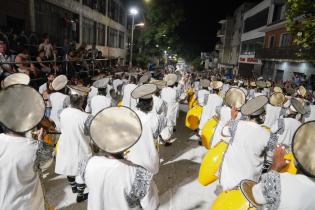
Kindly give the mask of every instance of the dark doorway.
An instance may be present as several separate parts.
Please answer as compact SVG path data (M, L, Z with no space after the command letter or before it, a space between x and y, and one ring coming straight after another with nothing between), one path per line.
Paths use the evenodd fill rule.
M277 70L275 80L277 82L283 81L283 79L284 71L282 70Z

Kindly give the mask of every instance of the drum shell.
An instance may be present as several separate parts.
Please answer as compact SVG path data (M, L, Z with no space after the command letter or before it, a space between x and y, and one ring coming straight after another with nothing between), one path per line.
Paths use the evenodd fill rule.
M217 117L214 117L207 121L207 122L202 129L201 134L202 145L208 149L210 149L211 145L211 141L215 131L216 125L217 127L218 121L219 121Z
M210 149L204 157L201 163L199 171L198 180L201 185L206 186L212 183L218 179L216 175L217 172L221 164L222 159L225 152L227 148L227 143L223 141L220 141L220 142Z
M250 208L250 205L246 198L243 195L240 189L234 189L236 190L232 190L224 191L218 195L218 196L213 203L211 207L211 210L255 210L255 208Z
M198 105L194 107L187 112L185 123L185 126L191 129L192 130L196 130L198 128L201 114L202 112L202 107Z
M288 165L280 171L282 172L280 173L284 173L286 172L294 175L297 174L297 168L295 166L294 161L294 157L292 153L289 153L285 155L284 158L285 160L290 161Z

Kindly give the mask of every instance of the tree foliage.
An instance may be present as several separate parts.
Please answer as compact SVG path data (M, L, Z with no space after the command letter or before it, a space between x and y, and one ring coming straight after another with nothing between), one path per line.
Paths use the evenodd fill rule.
M315 55L312 53L310 53L310 49L312 52L315 48L315 4L314 0L285 0L287 7L286 17L287 21L287 28L290 34L294 37L294 41L297 45L301 47L300 55L305 59L315 60Z
M139 37L139 41L142 46L143 52L147 56L157 57L162 55L165 50L171 51L176 54L178 43L179 38L175 32L176 27L184 20L183 10L177 0L159 0L157 1L152 1L146 6L144 14L145 18L145 27Z

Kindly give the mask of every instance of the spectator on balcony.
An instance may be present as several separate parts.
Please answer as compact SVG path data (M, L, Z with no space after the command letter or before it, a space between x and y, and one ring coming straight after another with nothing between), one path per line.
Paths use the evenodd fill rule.
M20 54L17 55L15 59L15 62L24 62L22 63L16 64L18 72L23 73L34 76L37 76L36 68L35 67L32 63L27 63L30 61L29 56L30 55L20 53Z
M43 41L39 46L38 51L44 50L45 51L45 55L46 59L51 59L53 56L53 47L50 42L50 40L48 36L49 35L45 35Z
M2 63L5 62L14 62L14 57L11 55L7 53L7 49L6 45L4 41L0 41L0 60L1 64L0 65L0 77L5 77L9 75L10 74L15 72L13 65L9 64Z
M47 60L45 56L45 52L43 49L39 51L37 56L36 59L37 62L39 62L35 65L37 69L39 69L41 72L46 73L50 73L51 71L51 69L49 63L43 63L43 61Z

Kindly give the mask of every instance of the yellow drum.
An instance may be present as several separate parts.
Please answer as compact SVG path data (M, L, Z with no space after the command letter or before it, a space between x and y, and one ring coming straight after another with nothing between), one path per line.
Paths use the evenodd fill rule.
M193 130L196 130L198 127L199 125L200 115L201 117L202 107L198 105L194 107L188 111L186 117L185 126Z
M218 177L215 175L221 164L222 159L223 155L227 148L227 143L223 141L218 142L214 147L209 150L203 159L200 166L198 178L199 183L205 186L206 186L212 183L217 180Z
M289 153L285 155L284 158L286 160L290 161L288 165L280 171L283 173L287 172L288 173L295 175L297 172L297 168L295 167L293 154L291 153Z
M207 121L207 122L202 129L201 134L202 145L208 149L210 149L211 145L211 141L215 131L215 129L218 123L219 119L216 116Z
M123 106L122 105L122 101L119 101L117 105L119 107Z
M219 195L214 202L211 207L211 210L255 210L255 208L250 208L250 204L244 196L240 189L237 189L233 190L225 191L219 194Z

